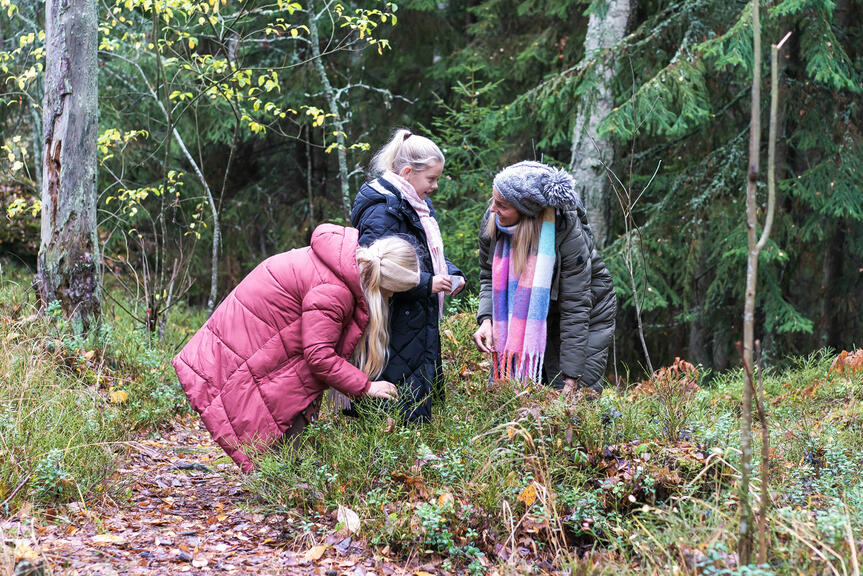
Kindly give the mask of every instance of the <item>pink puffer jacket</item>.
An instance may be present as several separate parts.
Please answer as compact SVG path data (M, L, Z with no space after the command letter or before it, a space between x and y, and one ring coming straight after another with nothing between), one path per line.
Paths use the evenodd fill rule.
M363 396L371 383L365 374L347 361L368 323L368 310L361 286L355 252L358 246L357 229L325 224L315 229L310 247L294 250L271 257L259 265L232 291L172 362L180 382L190 402L215 440L245 472L254 468L240 447L245 444L263 448L279 438L292 426L294 419L330 386L351 397Z

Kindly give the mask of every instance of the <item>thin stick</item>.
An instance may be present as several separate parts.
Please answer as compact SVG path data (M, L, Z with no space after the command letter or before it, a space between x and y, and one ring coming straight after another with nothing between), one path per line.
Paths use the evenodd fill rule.
M762 440L761 461L761 487L760 504L758 516L759 528L759 539L758 564L765 564L767 560L767 513L770 503L768 472L769 472L769 433L764 406L763 369L760 340L756 340L754 344L758 365L757 380L758 388L756 396L756 405L761 425Z
M28 473L24 478L0 505L0 508L4 508L27 483L33 474Z

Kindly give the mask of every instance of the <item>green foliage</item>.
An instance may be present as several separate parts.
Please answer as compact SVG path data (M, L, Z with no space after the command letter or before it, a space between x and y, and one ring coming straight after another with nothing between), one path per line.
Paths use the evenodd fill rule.
M120 444L142 426L160 423L178 413L189 409L169 363L173 347L168 341L148 346L139 325L106 307L102 325L84 338L73 334L56 303L48 306L42 315L38 313L36 297L30 288L31 275L0 260L0 379L4 384L0 389L0 502L6 502L5 514L30 498L44 505L95 497L107 489L106 482L121 458ZM201 315L184 313L182 317L189 325L201 322ZM168 333L172 340L177 337L172 326ZM13 498L10 492L20 484L21 488Z
M488 83L478 79L478 73L475 69L465 82L459 81L453 88L455 96L453 106L441 101L441 113L432 123L433 138L440 146L446 158L445 172L433 199L442 233L448 259L454 262L465 272L469 286L458 299L462 301L470 294L478 292L477 282L479 275L478 248L478 233L481 221L491 195L492 181L498 169L503 146L500 128L495 118L506 111L486 103L492 92L497 89L497 83Z
M441 328L454 336L444 339L448 402L427 425L406 425L377 412L359 420L338 418L328 413L306 430L297 451L288 446L259 456L259 472L248 478L247 486L273 510L304 508L308 517L347 505L362 518L362 533L372 544L405 556L442 555L455 567L480 569L495 558L504 562L514 540L524 546L529 561L567 557L555 542L554 527L561 523L570 546L603 550L602 560L591 565L597 570L617 559L638 573L670 573L694 565L709 574L786 574L790 568L817 572L825 561L811 551L829 546L847 562L851 555L842 528L849 520L857 530L863 495L854 452L863 440L855 425L862 418L863 372L843 374L831 368L832 355L824 353L793 360L787 369L769 371L763 376L771 429L771 491L778 507L771 515L771 538L784 545L771 547L770 567L737 567L732 553L736 537L728 528L734 516L739 464L739 411L742 371L717 374L709 384L684 361L659 371L657 388L646 382L631 390L607 389L598 397L490 382L480 354L463 346L474 326L470 313L449 317ZM800 529L813 530L805 542L797 534ZM752 454L761 454L757 441Z

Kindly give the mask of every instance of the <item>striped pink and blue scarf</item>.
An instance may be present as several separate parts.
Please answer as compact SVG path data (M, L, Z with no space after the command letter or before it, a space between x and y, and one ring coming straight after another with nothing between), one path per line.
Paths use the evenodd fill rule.
M555 213L553 208L545 208L541 215L542 222L537 252L529 255L521 274L515 274L511 257L513 234L517 226L505 227L497 223L497 229L503 233L496 244L492 265L493 311L493 326L495 350L494 378L502 379L531 380L539 383L547 336L547 318L550 302L550 291L555 261Z

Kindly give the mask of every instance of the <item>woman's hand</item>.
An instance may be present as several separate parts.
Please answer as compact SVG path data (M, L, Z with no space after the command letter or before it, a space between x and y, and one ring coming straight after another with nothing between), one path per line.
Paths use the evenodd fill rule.
M379 381L372 381L366 394L372 397L381 398L389 400L396 400L398 397L398 393L395 385L387 381L381 380Z
M494 342L492 326L492 320L487 318L481 324L479 328L473 335L473 339L478 349L484 353L490 353L494 351Z
M451 278L447 275L436 275L433 277L432 288L432 293L438 293L442 292L449 293L452 288L452 283Z

